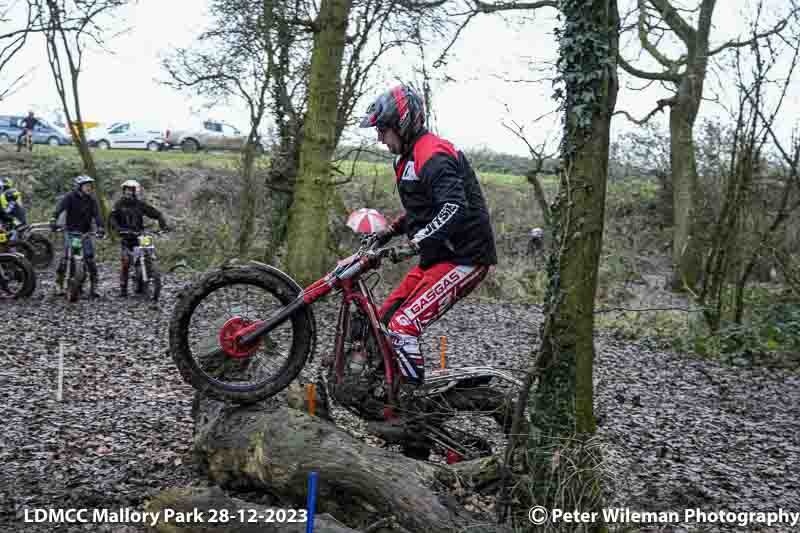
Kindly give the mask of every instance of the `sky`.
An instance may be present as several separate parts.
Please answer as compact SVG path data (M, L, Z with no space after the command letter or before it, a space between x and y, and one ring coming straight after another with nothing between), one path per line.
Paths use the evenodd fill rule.
M552 84L546 80L536 83L520 81L553 76L546 63L556 59L557 45L552 33L557 23L551 10L540 12L533 21L518 25L493 16L476 17L463 33L453 50L445 73L455 81L434 84L434 105L437 132L461 148L489 147L494 150L521 155L529 154L526 145L502 125L514 121L522 125L531 142L538 143L557 134L558 116L554 115L536 124L532 119L553 111ZM187 47L208 25L206 0L140 0L120 14L115 24L130 30L109 40L108 47L113 53L98 50L89 52L81 78L81 99L85 119L109 123L119 120L139 120L174 127L194 119L209 117L224 120L241 129L247 128L248 115L245 108L235 102L206 111L201 102L160 83L167 78L159 60L177 47ZM17 59L5 79L15 72L30 71L26 86L0 103L0 113L23 113L29 109L41 114L59 107L42 40L35 37ZM744 31L742 11L751 0L727 0L719 3L714 21L720 36L734 37ZM654 85L644 91L634 91L622 86L616 109L623 109L636 116L643 116L653 107L656 99L669 95L664 89ZM384 70L402 76L418 58L413 54L395 54L380 65ZM730 83L724 68L714 75L719 79L707 85L709 89L729 89ZM614 121L614 132L624 131L633 127L622 119ZM721 111L719 106L704 104L702 114L710 116ZM432 57L442 44L431 42L428 56ZM791 101L800 102L800 90L793 87ZM666 113L655 119L666 127ZM369 102L363 102L358 109L365 109ZM793 116L799 109L789 106ZM393 83L392 79L386 81L386 89ZM434 74L441 78L442 70Z

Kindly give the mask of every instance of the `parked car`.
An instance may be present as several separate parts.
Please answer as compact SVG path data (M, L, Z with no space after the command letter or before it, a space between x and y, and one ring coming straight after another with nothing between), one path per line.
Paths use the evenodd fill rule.
M113 123L109 128L95 128L88 131L88 145L103 149L116 148L139 149L146 149L152 151L158 151L163 149L167 146L163 131L153 125L129 121Z
M199 150L243 150L249 136L233 126L221 121L207 120L195 127L182 129L171 129L167 130L165 138L171 147L179 147L185 152L195 152ZM257 145L257 152L264 152L264 147L260 138Z
M72 144L72 139L61 130L43 121L35 127L32 134L32 139L34 144L47 144L55 146ZM2 115L0 118L0 143L16 143L17 139L23 130L20 126L20 122L24 117L20 115Z
M22 130L17 125L17 117L6 115L0 115L0 143L14 143Z

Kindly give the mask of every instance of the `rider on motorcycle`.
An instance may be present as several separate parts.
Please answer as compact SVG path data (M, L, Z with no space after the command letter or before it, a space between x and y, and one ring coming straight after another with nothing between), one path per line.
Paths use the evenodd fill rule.
M22 225L27 224L26 212L21 201L21 194L18 190L14 188L15 182L11 177L7 176L0 179L0 223L8 226L12 228L17 226L17 222Z
M139 182L135 180L127 180L122 185L122 196L115 204L110 215L110 225L118 231L129 231L141 233L144 227L143 216L158 220L160 230L168 231L168 225L162 213L142 199L142 188ZM121 242L121 263L119 296L123 298L127 297L127 289L131 256L130 252L137 243L135 235L123 235Z
M90 232L92 220L96 222L96 235L98 239L106 236L97 201L93 193L95 180L88 175L78 175L74 180L75 189L65 195L58 204L53 214L50 224L53 230L58 229L58 219L61 212L66 212L65 237L65 254L58 265L56 280L57 292L62 295L64 287L64 278L67 266L66 257L70 243L69 234L82 234ZM101 297L97 291L98 274L94 256L94 244L91 238L85 238L83 242L83 255L90 277L90 298L97 298Z
M23 130L18 137L17 142L17 152L20 152L23 144L23 140L27 135L32 135L34 127L41 123L38 119L34 117L33 111L30 111L28 115L20 121L20 126ZM32 151L32 143L30 148Z
M418 339L425 328L444 314L457 301L469 294L483 279L497 260L494 237L486 203L475 173L464 155L448 142L425 129L425 109L421 99L410 86L399 85L379 96L369 107L359 127L376 127L379 139L396 157L394 164L397 186L405 212L385 230L375 235L378 245L386 245L395 235L405 234L409 239L407 245L394 255L396 260L419 254L420 260L383 304L380 311L382 320L387 321L402 372L408 383L420 385L424 380L424 357L420 351Z

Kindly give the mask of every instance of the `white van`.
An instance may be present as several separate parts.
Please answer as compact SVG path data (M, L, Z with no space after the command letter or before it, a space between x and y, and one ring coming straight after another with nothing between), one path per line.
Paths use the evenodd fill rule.
M114 123L109 128L95 128L88 131L88 139L89 145L102 149L116 148L129 149L146 149L152 151L160 151L167 146L163 130L153 125L132 121L123 121Z

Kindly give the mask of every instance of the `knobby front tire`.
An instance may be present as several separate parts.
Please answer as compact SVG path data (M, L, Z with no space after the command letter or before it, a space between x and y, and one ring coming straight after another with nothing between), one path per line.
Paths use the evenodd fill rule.
M170 353L184 381L200 392L214 398L239 403L254 403L271 397L287 387L302 370L312 352L314 331L313 316L308 308L300 310L284 323L262 339L257 352L248 358L236 359L224 353L218 337L222 328L229 320L239 317L251 322L268 319L294 300L298 295L287 282L274 273L254 267L235 267L211 272L184 290L179 297L171 317L169 331ZM249 376L266 366L277 367L246 384L241 376ZM226 313L225 294L229 295Z
M34 292L36 284L35 272L29 262L24 258L11 254L0 253L0 267L8 278L13 278L6 280L10 293L3 291L0 295L3 298L8 297L14 299L24 298L29 296Z
M83 260L73 260L73 265L71 271L71 275L67 283L67 294L69 302L75 302L79 300L85 278L85 270Z
M41 234L35 233L31 233L25 237L25 242L29 244L34 250L34 255L32 263L35 268L46 268L51 265L54 257L53 245L47 237Z
M156 303L159 299L162 287L161 275L156 261L151 256L145 256L145 267L148 273L149 281L146 291L147 298Z

